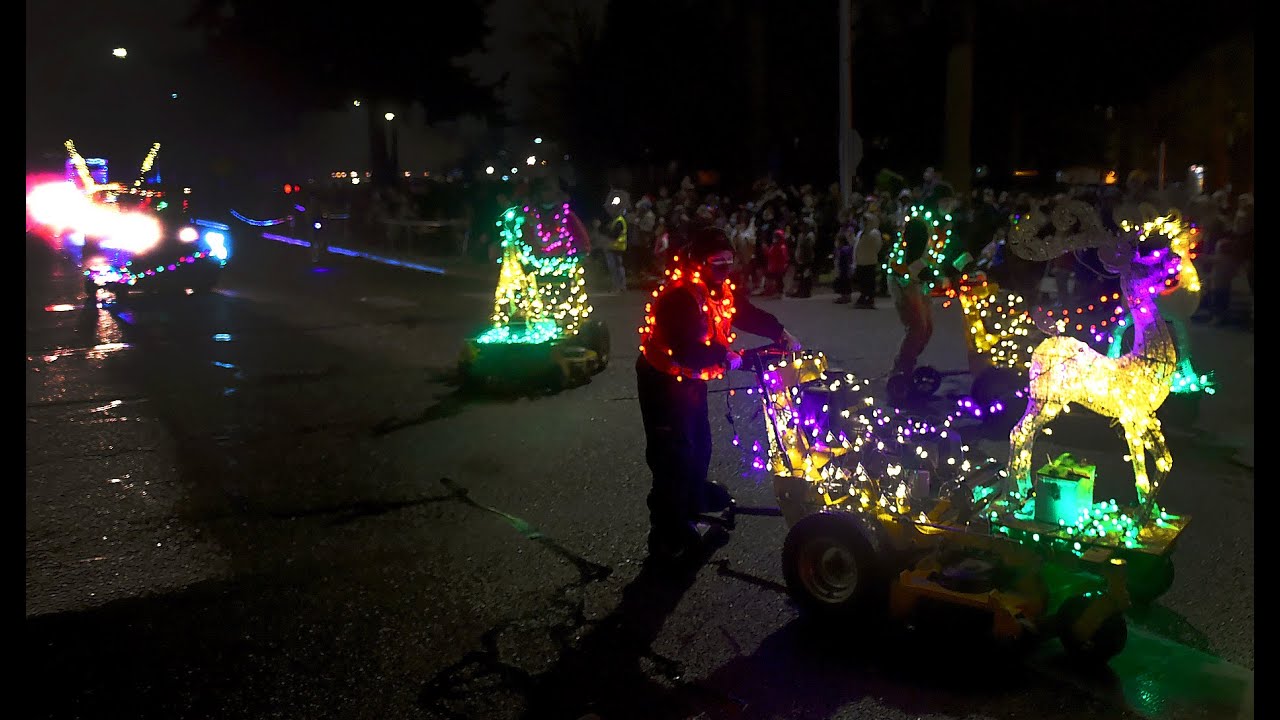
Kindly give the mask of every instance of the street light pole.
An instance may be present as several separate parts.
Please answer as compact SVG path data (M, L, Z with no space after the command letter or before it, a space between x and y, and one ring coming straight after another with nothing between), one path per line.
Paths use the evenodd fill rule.
M397 178L400 171L398 165L398 127L394 122L396 115L392 112L388 112L383 115L388 124L389 130L390 146L388 162L389 170L393 178Z

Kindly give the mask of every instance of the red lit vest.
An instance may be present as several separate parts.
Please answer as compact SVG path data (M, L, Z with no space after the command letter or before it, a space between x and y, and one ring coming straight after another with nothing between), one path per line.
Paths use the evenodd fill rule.
M645 325L639 328L641 338L640 351L651 366L680 380L687 378L705 380L722 378L727 368L719 364L706 367L687 367L677 362L657 325L655 308L664 296L672 291L683 290L692 294L700 309L701 319L705 328L702 338L705 345L719 344L728 347L735 337L732 328L732 318L736 311L733 302L733 284L727 280L713 291L701 277L699 271L678 267L667 270L667 278L652 294L652 299L645 305Z

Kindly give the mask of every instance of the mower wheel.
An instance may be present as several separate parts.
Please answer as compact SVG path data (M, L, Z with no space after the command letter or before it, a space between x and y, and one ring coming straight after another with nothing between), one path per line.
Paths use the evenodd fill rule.
M571 378L567 369L558 362L552 362L541 374L540 378L542 387L550 394L556 394L571 385Z
M895 405L906 405L912 398L912 384L910 375L902 373L895 373L889 377L886 383L886 390L890 401Z
M887 601L887 583L872 546L852 519L840 513L813 513L801 519L791 527L785 538L782 557L784 578L790 595L802 613L821 622L844 619L867 613L880 613L885 610Z
M607 367L610 357L610 337L608 326L598 320L587 320L579 331L581 345L595 352L598 358L597 371L602 371Z
M1144 553L1131 553L1124 556L1128 569L1126 583L1131 601L1135 607L1142 608L1149 606L1172 587L1174 576L1174 565L1171 556L1157 556Z
M1122 612L1115 612L1106 617L1092 633L1089 637L1078 637L1072 627L1084 613L1091 603L1098 600L1082 595L1069 598L1062 605L1058 612L1061 642L1070 657L1081 664L1096 665L1103 665L1123 650L1127 642L1127 622Z
M942 375L935 368L928 366L922 366L915 369L912 375L912 392L918 396L923 397L930 397L941 387Z

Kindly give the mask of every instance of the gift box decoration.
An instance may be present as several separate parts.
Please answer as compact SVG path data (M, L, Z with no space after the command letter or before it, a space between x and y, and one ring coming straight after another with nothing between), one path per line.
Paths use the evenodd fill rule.
M1096 474L1096 466L1077 462L1069 453L1063 453L1037 470L1037 480L1035 494L1035 517L1038 521L1057 524L1061 521L1073 526L1082 513L1092 509Z

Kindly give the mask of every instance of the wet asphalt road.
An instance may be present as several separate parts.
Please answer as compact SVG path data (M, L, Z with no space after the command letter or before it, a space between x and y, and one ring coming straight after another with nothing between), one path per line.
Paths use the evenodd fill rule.
M26 619L22 662L31 718L467 718L811 718L1230 718L1250 716L1254 655L1254 471L1232 460L1253 431L1253 335L1226 328L1194 328L1198 363L1218 373L1221 392L1201 402L1198 419L1175 407L1164 421L1175 462L1161 504L1194 517L1175 556L1178 579L1153 610L1131 616L1129 645L1105 673L1067 668L1053 642L1020 665L1000 662L973 638L869 626L813 628L799 622L781 580L782 519L748 516L697 572L672 577L644 565L646 469L632 366L642 295L592 297L613 332L613 363L589 384L551 396L503 400L469 398L456 390L449 373L462 342L488 318L493 282L480 271L436 275L335 256L314 270L304 249L256 239L245 230L218 293L205 297L140 298L100 308L77 297L79 278L34 244L27 261ZM824 349L838 365L872 378L886 373L901 332L891 307L861 312L817 298L764 301L807 344ZM1038 455L1074 449L1098 463L1100 498L1130 482L1117 432L1079 411L1036 445ZM712 471L747 505L769 505L773 489L731 439L721 393L711 396L717 443ZM947 370L964 365L957 309L942 310L925 360ZM731 402L743 440L750 443L752 403L740 393Z

